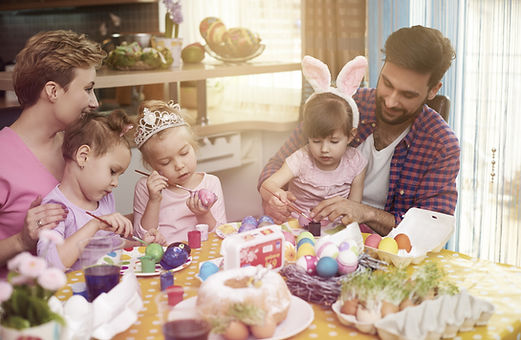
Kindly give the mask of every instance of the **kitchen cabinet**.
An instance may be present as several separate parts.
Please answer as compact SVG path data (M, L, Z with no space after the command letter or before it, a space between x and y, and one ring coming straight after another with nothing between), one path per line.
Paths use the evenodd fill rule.
M34 9L53 8L74 7L89 6L112 5L124 4L143 3L157 3L159 0L3 0L0 4L0 11Z

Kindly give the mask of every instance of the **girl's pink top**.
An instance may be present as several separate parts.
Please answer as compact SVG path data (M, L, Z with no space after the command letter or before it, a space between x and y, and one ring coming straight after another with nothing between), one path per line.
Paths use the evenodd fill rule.
M58 184L57 180L37 158L16 133L7 126L0 131L0 239L4 239L21 231L23 227L26 214L32 202L39 196L44 197Z
M368 162L356 148L348 147L343 155L337 168L330 171L325 171L320 169L316 166L307 145L294 152L286 159L286 163L295 177L289 183L288 190L296 196L296 205L309 211L323 200L331 198L335 196L348 197L350 192L351 184L355 177L362 172Z
M188 241L187 232L195 229L195 225L198 224L196 217L189 209L186 204L190 194L184 191L179 193L164 189L162 192L162 198L160 207L159 222L158 230L164 235L168 243L184 241ZM210 210L216 221L216 227L227 222L223 194L221 184L218 177L205 173L201 182L194 190L198 190L204 188L211 191L217 195L217 200ZM134 202L134 230L141 238L146 231L141 225L141 220L147 203L149 199L149 193L146 184L146 178L144 177L137 182L135 189Z

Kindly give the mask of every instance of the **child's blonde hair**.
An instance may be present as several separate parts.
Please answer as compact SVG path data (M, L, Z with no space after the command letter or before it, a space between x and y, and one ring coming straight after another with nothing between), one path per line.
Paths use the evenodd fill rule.
M93 151L95 156L103 156L116 145L121 144L125 145L130 150L130 143L124 135L133 128L132 122L123 110L115 110L109 115L104 115L92 113L86 115L65 130L62 152L65 159L74 159L76 151L83 145L88 145Z
M325 138L333 134L336 129L340 128L347 137L351 136L353 125L353 115L351 107L346 100L330 92L316 93L307 101L304 107L303 118L303 127L304 133L307 138Z
M137 122L141 122L145 118L145 113L156 112L163 113L163 112L179 116L184 120L183 115L178 105L174 105L172 101L168 102L169 103L159 100L149 100L141 103L138 109L138 113ZM159 140L163 139L165 134L172 128L184 128L189 134L189 139L188 141L196 151L198 148L198 143L195 135L192 129L187 123L183 122L185 124L165 128L165 129L158 128L157 131L148 136L145 142L143 142L139 148L142 153L144 165L148 168L150 168L148 157L148 150L147 145L151 145L148 143L153 140ZM136 140L140 132L138 127L136 138Z

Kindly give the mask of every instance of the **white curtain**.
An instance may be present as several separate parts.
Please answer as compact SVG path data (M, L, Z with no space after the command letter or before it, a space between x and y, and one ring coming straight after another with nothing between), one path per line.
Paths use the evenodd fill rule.
M458 180L457 228L454 236L449 243L449 248L473 256L497 262L521 265L521 135L518 130L521 123L518 100L521 96L521 0L427 0L421 1L383 0L376 3L378 7L394 8L392 12L409 13L409 23L378 31L378 40L385 41L389 33L403 26L419 24L439 29L453 42L457 55L456 61L444 78L441 92L451 98L451 109L449 123L459 138L462 149L460 174ZM369 11L369 27L376 16Z
M238 27L244 27L259 35L266 47L265 51L253 61L300 61L301 51L300 0L263 1L253 0L180 0L185 21L180 26L180 35L183 39L184 45L194 42L205 43L199 32L199 23L205 18L211 16L220 18L227 28ZM210 95L212 86L222 88L221 99L221 105L215 108L209 107L209 116L210 122L217 123L223 120L254 120L260 117L264 120L279 121L293 121L298 119L298 111L300 103L301 83L301 71L223 78L208 81ZM216 62L212 57L207 55L205 60ZM164 10L164 6L160 3L160 9Z

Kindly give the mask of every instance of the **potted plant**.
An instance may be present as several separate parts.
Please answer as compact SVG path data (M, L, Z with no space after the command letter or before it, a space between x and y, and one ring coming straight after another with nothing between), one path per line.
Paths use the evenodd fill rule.
M165 15L165 33L164 37L154 37L153 41L155 45L152 47L165 47L169 49L172 55L173 59L172 67L179 67L181 62L181 52L183 39L179 37L179 24L183 22L182 10L180 1L168 0L164 0L162 1L165 6L167 11Z
M27 252L22 252L8 262L9 273L6 281L0 281L0 337L4 340L17 339L21 336L34 336L44 339L59 339L64 322L61 316L50 309L48 302L49 298L59 289L66 284L66 276L60 269L48 267L45 259L34 256Z

